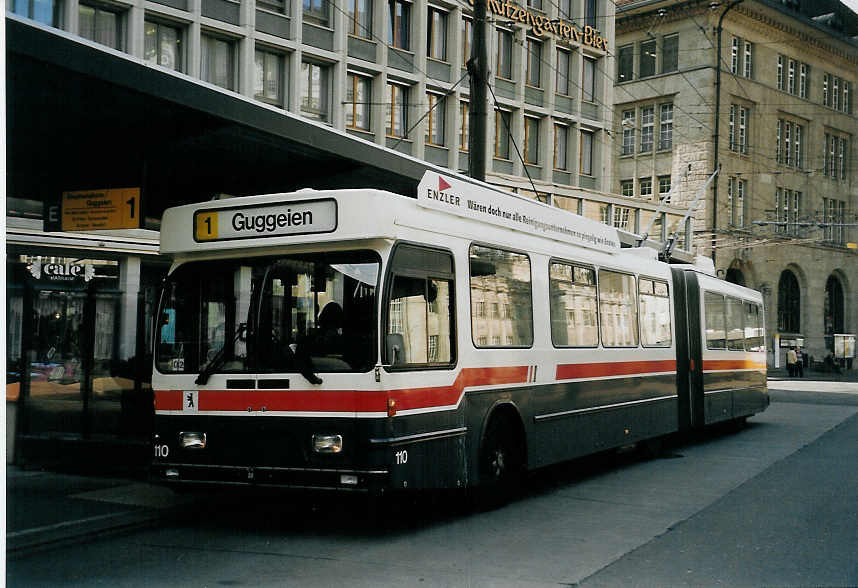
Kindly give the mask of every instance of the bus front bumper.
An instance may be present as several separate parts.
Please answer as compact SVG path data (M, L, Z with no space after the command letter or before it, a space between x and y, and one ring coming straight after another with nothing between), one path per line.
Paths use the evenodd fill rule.
M278 467L264 466L239 466L172 463L159 463L151 465L150 474L151 482L173 486L225 486L266 487L317 490L330 490L360 492L381 492L388 487L390 478L389 470L358 470Z

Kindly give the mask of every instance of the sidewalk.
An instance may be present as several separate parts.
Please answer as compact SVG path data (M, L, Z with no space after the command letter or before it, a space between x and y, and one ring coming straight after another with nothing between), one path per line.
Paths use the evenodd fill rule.
M29 471L7 464L6 475L6 555L10 555L99 534L147 524L185 503L185 498L175 494L169 489L134 480L59 473L39 470Z

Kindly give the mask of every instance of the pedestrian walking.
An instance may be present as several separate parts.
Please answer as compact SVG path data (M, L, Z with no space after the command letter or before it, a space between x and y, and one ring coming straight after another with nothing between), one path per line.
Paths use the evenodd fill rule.
M789 377L795 377L796 367L797 355L794 347L789 347L787 354L787 368Z
M804 356L801 352L801 347L795 347L795 374L800 378L804 378Z

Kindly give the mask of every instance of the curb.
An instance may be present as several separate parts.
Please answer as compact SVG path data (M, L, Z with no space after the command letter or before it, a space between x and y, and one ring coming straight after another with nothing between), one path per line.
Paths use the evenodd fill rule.
M8 533L6 535L6 550L7 556L21 555L43 548L48 548L61 545L78 539L89 538L102 534L113 533L145 526L161 518L171 510L155 511L147 509L139 509L101 515Z

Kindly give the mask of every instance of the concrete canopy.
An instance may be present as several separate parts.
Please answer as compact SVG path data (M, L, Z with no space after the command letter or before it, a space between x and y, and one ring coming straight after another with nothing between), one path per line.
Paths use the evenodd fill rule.
M159 220L165 207L209 199L220 193L235 195L289 191L301 188L379 188L413 196L426 168L451 173L420 161L182 75L147 65L139 59L83 41L66 33L6 15L7 132L7 195L55 203L63 191L141 186L146 217Z

